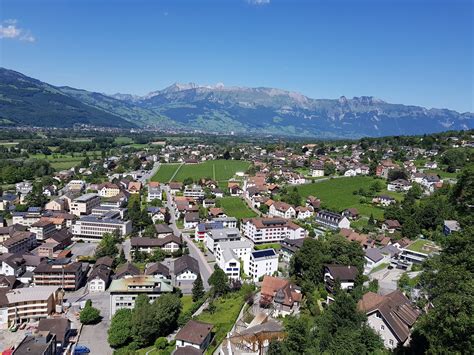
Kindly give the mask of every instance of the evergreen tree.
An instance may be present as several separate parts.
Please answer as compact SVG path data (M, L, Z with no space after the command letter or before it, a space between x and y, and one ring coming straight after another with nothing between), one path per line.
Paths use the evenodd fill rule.
M201 275L198 275L196 279L193 284L192 293L192 298L193 302L197 302L199 300L203 297L205 293L202 280Z

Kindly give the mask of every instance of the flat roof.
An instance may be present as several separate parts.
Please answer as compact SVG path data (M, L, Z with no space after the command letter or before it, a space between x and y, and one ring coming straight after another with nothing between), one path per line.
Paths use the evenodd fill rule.
M30 287L14 289L7 293L6 296L9 302L9 303L28 302L32 301L45 300L50 297L50 295L58 291L60 287L56 286L36 286L34 287Z

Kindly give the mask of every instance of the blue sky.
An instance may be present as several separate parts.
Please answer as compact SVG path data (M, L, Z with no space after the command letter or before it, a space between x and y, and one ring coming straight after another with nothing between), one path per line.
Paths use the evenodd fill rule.
M94 0L0 0L0 65L56 85L64 85L109 93L116 92L142 94L165 87L175 82L192 82L207 84L222 82L226 85L274 87L297 91L314 98L330 98L372 95L390 102L456 109L460 111L474 111L473 75L473 0L262 0L155 0Z

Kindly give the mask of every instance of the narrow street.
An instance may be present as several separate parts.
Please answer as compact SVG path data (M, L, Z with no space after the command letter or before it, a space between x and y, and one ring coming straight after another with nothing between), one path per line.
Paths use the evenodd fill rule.
M212 269L208 263L204 255L199 248L191 239L188 234L182 233L180 229L177 228L175 218L175 210L172 203L172 196L168 187L167 186L165 190L167 198L167 206L169 210L171 216L170 221L170 227L176 236L182 235L183 240L186 242L189 250L189 254L198 261L201 275L203 282L204 287L207 291L209 288L208 280L212 273Z

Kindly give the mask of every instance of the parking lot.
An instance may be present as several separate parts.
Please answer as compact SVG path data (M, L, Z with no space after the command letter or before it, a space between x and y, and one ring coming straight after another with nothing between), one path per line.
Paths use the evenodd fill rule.
M83 326L81 334L79 338L78 344L86 346L91 350L91 354L99 354L110 355L114 352L110 347L107 340L107 331L110 325L109 300L109 292L103 292L101 293L93 293L85 295L84 300L91 299L93 307L99 309L102 317L101 322L95 325L87 325Z
M73 255L73 259L75 259L80 256L93 256L97 247L98 243L74 243L70 250Z

